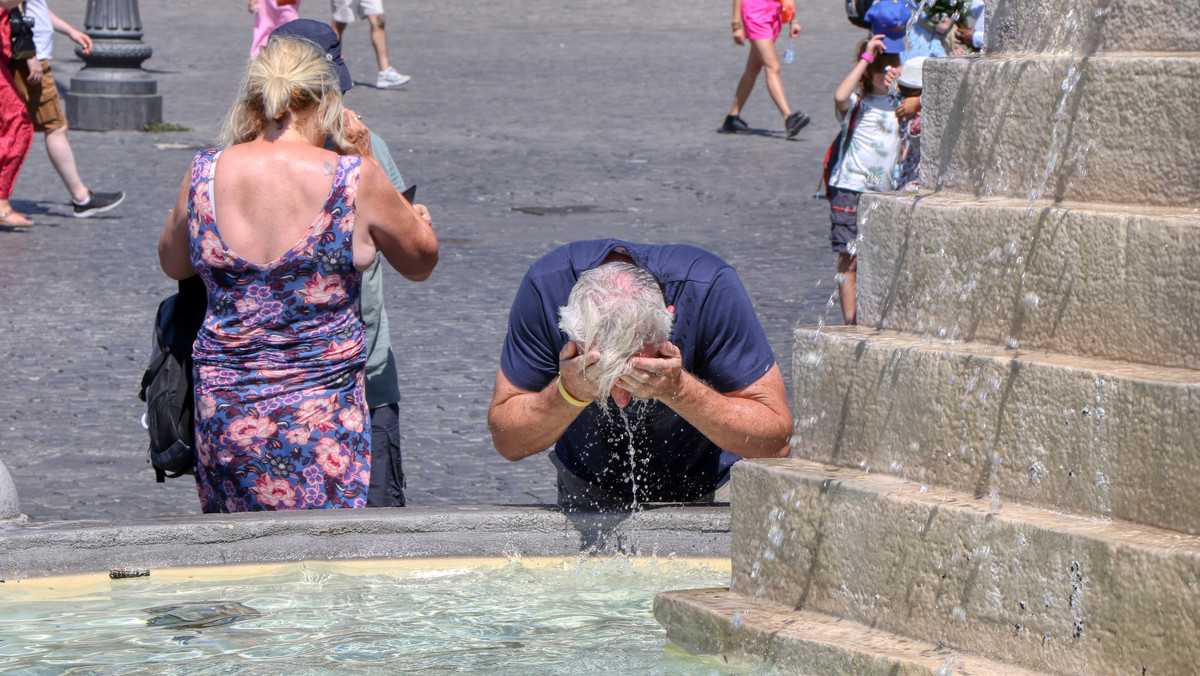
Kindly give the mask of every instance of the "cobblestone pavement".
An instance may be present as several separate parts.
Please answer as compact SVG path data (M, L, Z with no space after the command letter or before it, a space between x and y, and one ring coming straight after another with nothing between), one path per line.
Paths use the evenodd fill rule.
M831 93L852 64L858 31L846 22L837 3L801 5L804 33L783 76L792 105L813 115L813 124L790 142L760 80L742 117L770 132L747 136L717 134L747 53L730 42L728 1L697 3L688 7L637 0L506 0L470 5L389 1L387 26L392 62L414 80L401 90L383 91L360 85L347 95L347 104L388 141L402 171L433 212L442 260L430 281L414 285L394 274L386 281L394 344L401 366L404 461L410 504L527 504L553 501L553 469L544 455L509 464L492 449L485 421L509 304L527 264L555 246L576 239L613 236L639 241L691 243L715 251L739 269L790 384L792 328L841 319L830 301L834 286L825 201L812 199L826 146L836 132ZM179 133L71 132L83 179L96 189L125 189L128 201L110 214L88 220L70 219L64 190L46 159L39 135L16 185L13 203L39 222L31 232L0 232L0 458L16 480L22 511L36 521L197 514L199 505L190 478L156 485L146 459L137 392L157 302L174 288L157 265L156 240L191 157L215 138L248 51L252 21L242 4L155 0L140 3L146 41L155 51L147 63L164 97L164 121L192 128ZM347 29L345 53L357 81L374 82L374 63L364 22ZM56 36L56 75L63 86L82 65L67 42ZM85 0L53 0L55 12L82 28ZM309 0L301 15L327 21L325 2Z

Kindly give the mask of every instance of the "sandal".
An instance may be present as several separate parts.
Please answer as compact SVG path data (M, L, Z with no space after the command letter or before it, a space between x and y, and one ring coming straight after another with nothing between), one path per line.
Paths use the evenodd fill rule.
M36 225L33 221L22 215L11 210L0 212L0 226L15 229L26 229Z

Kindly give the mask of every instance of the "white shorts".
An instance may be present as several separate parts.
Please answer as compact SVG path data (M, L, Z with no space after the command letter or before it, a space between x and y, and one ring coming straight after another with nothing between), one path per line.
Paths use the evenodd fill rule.
M346 24L351 23L358 19L363 19L370 15L384 14L382 0L331 0L332 17L334 22Z

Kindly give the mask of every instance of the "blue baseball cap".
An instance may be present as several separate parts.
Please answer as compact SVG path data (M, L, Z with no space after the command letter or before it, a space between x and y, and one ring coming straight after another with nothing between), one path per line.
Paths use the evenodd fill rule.
M912 13L912 7L907 0L880 0L870 7L863 18L871 24L872 35L884 35L885 53L899 53L905 50L904 40Z
M326 57L333 65L338 76L341 89L343 93L353 88L353 80L341 54L340 41L332 27L328 24L310 19L296 19L280 26L272 32L271 36L281 36L302 38L314 43L325 53Z

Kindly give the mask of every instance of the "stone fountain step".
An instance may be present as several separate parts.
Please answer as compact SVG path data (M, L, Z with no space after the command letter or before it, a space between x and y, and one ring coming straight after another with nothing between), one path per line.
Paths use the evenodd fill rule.
M1200 535L1200 436L1195 431L1200 408L1200 372L1035 352L1015 351L977 343L955 343L860 327L797 329L793 365L794 456L847 467L866 468L999 501L1015 500L1083 514L1097 514Z
M1200 51L1200 3L1162 0L1073 0L1069 2L1049 2L1045 0L1006 0L989 4L989 9L995 8L987 22L989 54L1007 54L1017 52L1068 52L1080 54L1100 54L1108 52L1144 51L1150 48L1160 51Z
M865 196L860 217L859 271L857 281L860 324L959 340L977 341L1200 370L1200 307L1194 301L1200 294L1196 262L1200 257L1200 212L1193 210L1054 205L1045 201L1032 205L1024 199L976 199L941 194Z
M929 675L994 676L1032 676L1035 672L881 631L864 625L805 610L798 610L768 602L755 602L725 589L703 589L663 592L654 599L654 615L666 630L668 639L695 654L720 655L733 664L770 665L784 673L861 676Z
M928 61L924 78L921 183L926 188L975 195L992 195L1027 198L1032 194L1060 200L1166 206L1200 207L1200 173L1194 170L1196 156L1200 156L1200 135L1195 134L1196 110L1200 110L1200 52L1162 54L1104 55L1082 59L1044 55L1015 58L947 58Z
M1192 674L1200 658L1200 537L1125 523L1071 516L1013 503L999 506L962 492L929 488L894 477L792 459L739 462L732 470L732 592L744 597L825 614L950 649L1052 673L1096 673Z

